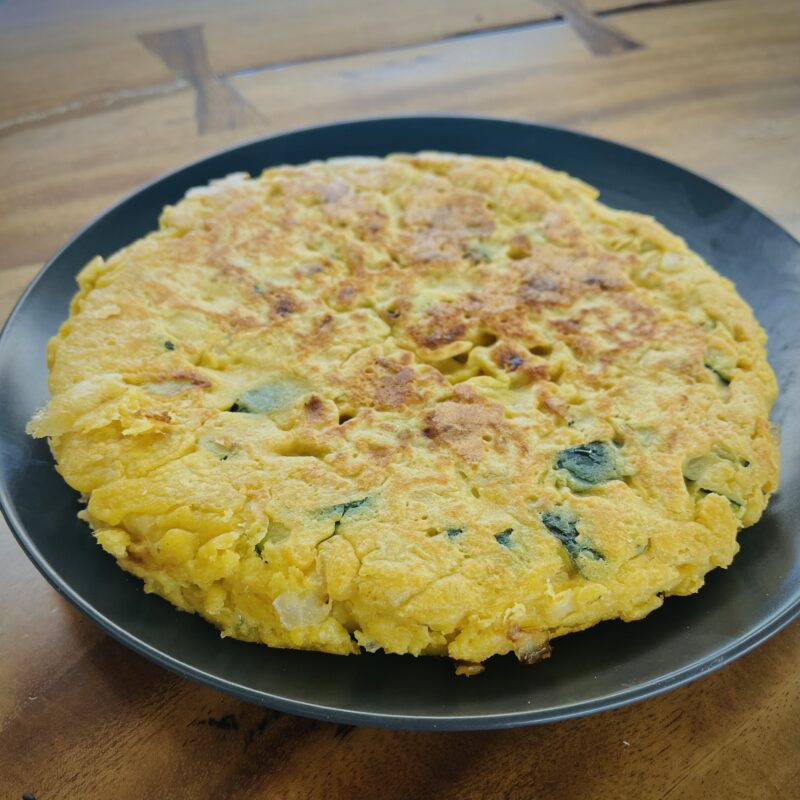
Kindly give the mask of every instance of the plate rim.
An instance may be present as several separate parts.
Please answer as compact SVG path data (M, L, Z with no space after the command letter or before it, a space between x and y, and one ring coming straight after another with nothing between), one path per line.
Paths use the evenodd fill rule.
M542 724L581 717L621 707L656 697L707 675L738 659L775 635L800 616L800 599L790 603L760 625L690 664L624 690L601 697L551 709L480 715L443 716L439 715L405 715L358 710L303 701L254 689L205 671L165 653L112 621L57 575L55 570L44 557L17 515L5 475L0 472L0 509L14 538L33 565L54 589L91 621L117 641L152 662L184 678L188 678L202 685L262 706L317 720L400 730L438 730L447 731L500 729ZM597 141L664 164L723 193L759 216L799 249L800 240L769 215L737 194L707 178L670 160L641 149L606 138L559 126L510 117L455 113L410 114L359 117L286 129L247 139L225 148L215 150L160 174L136 187L89 219L55 251L31 280L16 302L0 330L0 352L5 345L6 336L42 278L71 246L99 221L137 195L166 180L215 158L278 138L313 132L322 132L353 125L417 121L435 122L445 120L475 121L546 131L580 139Z

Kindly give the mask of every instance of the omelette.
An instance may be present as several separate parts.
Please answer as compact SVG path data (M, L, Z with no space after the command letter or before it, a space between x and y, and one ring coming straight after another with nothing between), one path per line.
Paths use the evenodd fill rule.
M28 424L31 435L48 438L60 473L86 504L81 513L99 544L150 591L218 626L223 636L280 647L348 654L367 652L448 656L461 674L476 674L489 657L512 652L527 664L549 656L551 639L610 619L639 620L661 605L665 596L696 593L710 570L732 563L740 530L757 522L779 480L777 439L768 417L778 389L765 354L766 336L733 286L653 218L604 206L593 187L533 162L425 152L377 158L349 158L267 169L258 178L238 173L195 189L162 213L158 230L82 268L68 318L47 347L51 400Z

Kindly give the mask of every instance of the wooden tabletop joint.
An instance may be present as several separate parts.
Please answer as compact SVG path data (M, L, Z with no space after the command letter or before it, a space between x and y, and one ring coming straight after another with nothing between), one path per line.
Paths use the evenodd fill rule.
M540 0L545 6L568 22L579 37L589 48L594 55L606 56L643 48L644 45L629 36L617 27L588 10L583 0Z
M240 128L252 123L265 121L259 112L229 83L211 70L202 24L187 27L140 34L136 36L148 50L159 57L175 76L188 82L196 92L195 114L198 132L202 134L212 131Z

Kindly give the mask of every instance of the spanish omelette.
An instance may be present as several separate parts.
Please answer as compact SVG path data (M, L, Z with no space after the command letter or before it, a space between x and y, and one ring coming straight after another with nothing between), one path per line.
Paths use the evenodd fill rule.
M49 437L61 474L87 500L84 516L100 544L151 590L215 623L225 635L266 644L346 654L364 650L451 656L467 674L492 655L514 651L523 662L546 657L551 639L610 618L639 619L661 604L665 595L694 593L710 569L732 562L738 530L757 521L778 481L777 444L768 419L777 388L765 355L765 335L733 287L653 219L604 207L585 183L530 162L425 153L376 159L344 159L267 170L256 180L240 174L192 191L162 214L160 229L105 260L97 257L82 270L69 317L48 349L52 400L30 423L31 434Z

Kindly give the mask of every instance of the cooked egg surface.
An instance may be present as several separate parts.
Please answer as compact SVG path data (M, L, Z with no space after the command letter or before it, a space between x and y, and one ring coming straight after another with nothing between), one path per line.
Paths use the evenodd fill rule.
M708 570L729 565L738 549L737 532L757 521L779 479L776 437L767 419L778 390L765 353L765 335L732 285L652 218L608 208L579 180L527 161L425 153L376 159L344 159L267 170L258 178L238 174L191 192L163 212L158 230L82 270L69 316L48 348L52 400L28 425L33 436L48 437L61 474L88 501L82 513L100 545L152 592L216 624L226 637L346 655L366 651L451 656L468 675L487 658L512 651L526 663L548 656L550 639L613 618L639 620L672 595L698 591Z

